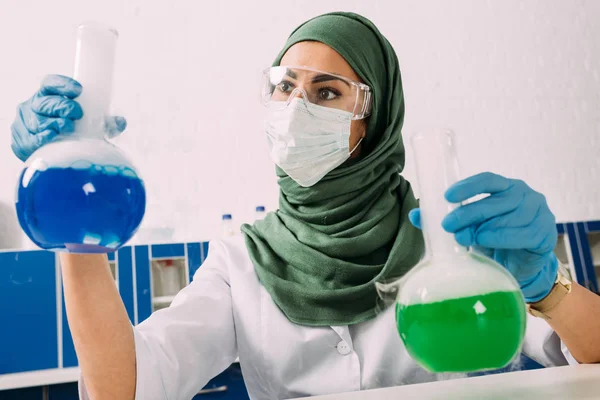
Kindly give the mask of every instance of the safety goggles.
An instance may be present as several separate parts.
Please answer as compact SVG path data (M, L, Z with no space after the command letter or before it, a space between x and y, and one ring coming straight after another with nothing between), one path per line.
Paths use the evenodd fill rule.
M271 109L285 109L291 100L299 96L303 96L310 113L312 105L319 106L352 113L352 120L362 119L370 115L372 106L372 98L371 89L365 84L353 81L345 77L338 75L305 67L290 67L278 66L269 68L263 71L261 95L263 103Z

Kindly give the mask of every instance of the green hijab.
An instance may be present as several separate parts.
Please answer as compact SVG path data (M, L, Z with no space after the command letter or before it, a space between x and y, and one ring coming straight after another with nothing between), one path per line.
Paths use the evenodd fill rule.
M279 210L268 214L264 220L242 227L248 251L259 279L274 301L291 322L314 326L344 325L358 323L375 317L378 303L375 282L387 281L404 275L422 257L424 246L421 233L409 223L407 213L418 206L409 183L400 176L405 160L401 131L404 115L403 89L397 57L390 43L369 20L357 14L337 12L319 16L304 23L291 34L273 65L278 65L285 52L294 44L303 41L317 41L328 45L342 55L373 92L373 109L368 124L363 155L357 162L348 162L337 168L312 187L302 188L281 170L277 168L280 190Z

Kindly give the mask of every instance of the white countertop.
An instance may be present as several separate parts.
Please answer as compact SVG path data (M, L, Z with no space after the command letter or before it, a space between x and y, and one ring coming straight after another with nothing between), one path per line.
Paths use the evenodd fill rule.
M311 400L404 400L415 399L438 400L563 400L600 399L600 364L595 365L581 365L540 369L539 370L523 371L444 381L349 393L312 397Z
M27 387L51 385L77 381L79 377L80 371L78 367L73 367L69 368L62 368L41 370L28 372L5 374L0 374L0 390L14 389ZM2 398L1 393L0 394L0 398Z
M0 374L0 391L5 390L59 384L73 382L77 382L80 375L80 371L79 367L70 367L68 368L59 368L17 373L4 374ZM239 363L239 358L237 358L234 363ZM1 392L0 394L0 399L2 399Z

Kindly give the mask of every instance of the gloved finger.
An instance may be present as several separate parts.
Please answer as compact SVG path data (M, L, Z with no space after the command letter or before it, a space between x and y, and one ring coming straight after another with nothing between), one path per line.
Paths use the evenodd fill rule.
M521 203L524 197L523 193L512 189L497 193L475 202L458 207L450 213L446 215L442 222L442 226L447 232L454 233L467 227L473 225L477 225L496 217L510 212L516 209Z
M52 130L58 133L64 134L68 133L72 133L74 130L74 121L70 119L64 118L54 118L40 117L39 119L37 132L43 132L48 130ZM37 136L39 133L34 134Z
M454 234L455 240L461 245L465 247L470 247L476 245L475 236L475 232L476 226L470 226L458 231Z
M44 96L49 95L61 95L73 99L79 96L82 91L82 87L80 83L69 77L61 75L47 75L42 81L39 93Z
M476 252L486 256L489 258L493 258L494 252L494 250L486 247L480 246L472 246L472 249Z
M542 196L534 192L530 194L526 194L523 198L522 202L510 212L488 220L484 222L479 226L478 230L495 230L503 228L516 228L530 225L539 215L543 211L542 206L543 204L540 199ZM546 207L547 212L551 211Z
M445 193L446 200L452 203L458 203L466 200L474 196L487 193L491 194L504 191L510 188L512 180L490 172L484 172L462 180L452 185Z
M28 133L24 135L18 130L23 129L15 122L11 127L12 135L11 148L14 154L22 161L26 161L32 153L40 147L50 142L57 136L57 132L51 130L47 130L33 135Z
M43 116L34 112L27 102L19 105L17 112L18 113L17 120L21 120L27 130L31 134L36 134L44 131L48 129L54 130L58 133L68 133L73 131L74 127L74 120L63 118L51 118Z
M106 135L109 139L117 136L125 130L127 126L127 122L125 118L120 116L113 116L109 117L106 117L105 121Z
M18 117L11 126L11 148L13 152L21 161L25 161L29 157L28 148L29 146L24 142L30 138L31 134L24 125L22 120Z
M73 100L57 95L48 95L44 96L37 94L32 98L31 107L34 112L40 115L48 117L58 117L74 119L80 119L83 115L83 111L79 103Z
M544 234L539 242L528 248L532 252L538 254L545 254L553 252L556 246L558 236L558 232L556 226L556 220L554 214L549 209L545 201L541 206L536 218L534 220L530 226L537 230L540 234Z
M409 220L413 226L419 229L421 229L421 223L420 208L416 208L411 210L410 209L408 216Z
M544 224L537 221L525 227L511 228L503 228L495 230L478 230L474 236L474 244L495 249L538 249L551 240L551 233Z
M21 121L24 127L25 127L29 134L34 134L39 132L39 118L44 118L33 112L31 108L27 102L19 104L17 111L17 116L16 120Z
M20 146L18 146L14 141L12 142L11 143L11 148L16 157L20 160L24 162L26 161L28 157Z
M33 135L33 138L35 138L36 144L36 149L52 141L58 134L56 131L52 130L46 130L44 131L39 133L35 135Z

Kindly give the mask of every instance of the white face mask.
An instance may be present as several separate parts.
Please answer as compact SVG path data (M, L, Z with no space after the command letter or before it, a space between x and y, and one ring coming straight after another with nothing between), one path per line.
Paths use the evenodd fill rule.
M283 171L302 187L309 187L314 185L330 172L347 160L360 143L361 139L351 152L349 148L350 129L352 118L352 113L311 104L310 112L302 98L294 98L286 108L281 110L268 109L266 124L266 130L270 148L271 158Z

